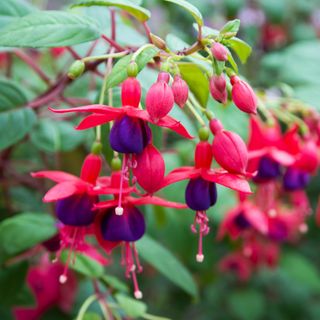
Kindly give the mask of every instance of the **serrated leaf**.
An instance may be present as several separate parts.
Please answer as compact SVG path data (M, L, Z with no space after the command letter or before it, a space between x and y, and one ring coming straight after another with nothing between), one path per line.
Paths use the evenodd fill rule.
M188 270L164 247L148 236L146 234L143 238L136 243L137 247L139 251L139 255L156 269L159 271L171 281L178 286L188 293L193 296L198 296L198 290L195 282Z
M0 28L4 27L6 25L11 22L15 19L26 15L30 13L36 9L29 4L24 1L18 0L7 0L5 1L1 1L0 6Z
M54 219L46 213L23 213L3 220L0 225L0 251L10 256L17 254L34 246L52 237L57 231Z
M72 7L81 7L98 6L108 6L117 7L123 10L124 10L133 16L138 20L142 22L146 21L150 18L151 14L148 10L138 5L131 2L132 1L120 0L81 0L76 3L77 4L72 5Z
M49 119L43 119L38 122L31 134L31 140L34 145L41 150L53 153L59 151L70 151L74 149L82 143L86 137L85 133L74 130L74 126L70 122L64 121L56 121Z
M193 5L187 1L183 0L164 0L164 1L173 3L181 7L190 13L193 17L199 26L203 26L203 19L202 15L198 9Z
M114 87L121 83L128 77L127 72L127 67L131 60L132 56L132 54L127 56L126 56L117 61L117 62L114 66L107 80L107 89ZM139 72L143 69L150 60L158 53L159 49L158 49L154 47L148 47L140 53L136 59L136 62L138 66Z
M128 317L136 318L140 317L144 315L147 309L147 308L146 304L140 301L138 301L132 298L119 293L115 295L115 299L116 299L120 307L121 307Z
M235 19L235 20L228 21L222 28L220 31L220 34L227 38L235 36L239 30L240 25L240 21L239 19Z
M12 81L2 78L4 79L0 79L0 150L2 150L21 140L32 128L36 120L36 116L33 110L26 108L18 108L27 105L27 99L24 93L18 84Z
M11 47L28 47L35 48L69 46L97 39L100 35L99 28L95 21L87 17L71 13L59 11L40 11L17 19L1 30L0 39L0 46Z
M100 263L93 259L88 256L81 254L76 254L76 258L74 263L70 263L69 265L70 269L72 269L82 274L91 278L97 278L103 275L104 271L104 268ZM67 263L66 262L68 258L68 251L64 250L61 254L61 261L65 263Z
M179 69L182 77L188 84L189 88L203 107L206 107L209 95L209 84L208 80L206 76L201 69L200 67L195 64L191 63L179 63Z
M237 55L242 63L246 63L246 62L252 51L252 50L251 46L242 40L236 37L230 39L225 42L225 44L233 50Z

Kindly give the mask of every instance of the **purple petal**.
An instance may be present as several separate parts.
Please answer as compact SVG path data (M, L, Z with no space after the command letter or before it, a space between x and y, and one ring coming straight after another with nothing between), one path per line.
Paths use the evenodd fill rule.
M191 210L200 211L204 211L215 204L217 200L217 192L215 183L209 182L200 178L195 179L191 179L188 184L185 193L185 197L186 203Z
M280 164L275 161L267 157L263 157L260 161L258 169L258 173L254 180L256 182L274 179L281 175Z
M251 226L250 222L247 219L244 213L242 212L241 212L235 217L234 222L235 224L240 230L244 230L250 228Z
M145 232L145 222L144 217L140 210L135 207L131 206L132 207L124 207L123 215L117 215L115 212L115 208L108 209L105 213L101 223L101 227L102 235L105 240L114 242L119 241L133 242L138 240L142 237Z
M58 219L65 225L76 226L85 226L90 225L93 221L96 213L92 210L93 206L96 201L96 197L91 197L86 194L76 194L61 200L57 201L56 206L56 211Z
M274 219L269 225L269 230L268 234L270 239L275 241L279 241L280 242L286 240L288 236L289 232L286 223L278 219Z
M294 168L288 168L284 176L283 181L283 186L286 191L293 191L303 189L307 186L310 181L310 175L307 173Z

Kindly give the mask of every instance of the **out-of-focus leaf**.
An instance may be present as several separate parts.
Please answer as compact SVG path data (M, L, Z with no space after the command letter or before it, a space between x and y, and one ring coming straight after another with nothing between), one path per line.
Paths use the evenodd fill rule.
M230 39L225 42L225 44L233 50L237 55L242 63L246 63L247 60L250 55L252 50L250 46L247 43L240 39L236 37L235 37L231 39Z
M127 284L119 280L117 277L109 275L103 275L100 280L107 284L107 286L119 291L124 292L129 292L129 290Z
M25 108L19 108L27 104L27 99L24 93L20 88L19 85L12 81L2 78L0 81L0 150L4 149L21 140L32 128L36 120L36 116L32 109Z
M181 7L190 13L193 17L199 26L202 26L203 24L203 19L201 14L198 9L189 2L184 0L164 0L164 1L173 3Z
M154 240L148 236L144 236L144 237L136 243L137 247L142 258L145 260L164 275L175 284L180 287L193 296L198 296L198 290L195 282L188 270L165 248Z
M5 1L1 1L0 6L0 28L4 27L6 25L11 22L15 19L26 15L30 13L36 9L26 2L21 0L7 0Z
M187 82L190 89L203 107L206 107L209 95L209 84L208 80L206 76L203 72L196 64L190 63L179 63L179 68L182 78Z
M318 271L312 263L303 256L298 253L287 253L282 257L280 265L281 267L292 280L299 283L303 286L306 286L312 289L316 290L320 292L320 275Z
M203 37L207 37L214 38L218 36L219 36L220 32L218 29L211 28L207 26L203 26L202 29L202 33ZM198 27L197 24L193 24L193 27L197 30Z
M147 308L146 304L140 301L138 301L132 298L119 293L115 295L115 299L116 299L120 307L121 307L128 317L137 318L142 317L145 313L147 309Z
M225 37L232 37L236 35L239 29L240 25L240 21L239 19L235 19L235 20L228 21L222 28L219 33Z
M142 22L143 22L149 19L151 15L149 11L146 9L138 5L126 0L80 0L75 4L71 7L87 6L85 7L92 6L108 6L117 7L123 10L124 10L133 16L138 20Z
M28 47L35 48L69 46L97 39L100 35L99 28L95 21L87 17L71 13L59 11L40 11L25 16L15 20L11 23L1 30L0 39L0 46L11 47Z
M102 318L99 314L92 312L86 312L82 318L82 320L102 320Z
M76 131L71 123L66 121L55 121L51 119L41 119L37 125L31 133L31 140L35 146L41 150L48 152L66 151L70 151L74 149L81 144L84 140L86 136L85 132Z
M172 117L179 120L192 136L196 136L197 134L197 129L194 124L190 119L184 112L182 109L177 106L176 106L171 110L170 115Z
M76 254L76 256L75 263L70 263L69 265L70 269L72 269L82 274L91 278L97 278L103 275L104 271L104 269L102 265L95 260L91 258L88 256L81 254ZM63 251L61 254L61 259L65 264L68 258L68 251Z
M10 256L17 254L38 244L52 237L57 231L54 219L50 215L43 213L24 213L8 218L2 221L0 225L0 251Z
M249 288L235 291L230 294L228 300L230 311L234 314L236 319L243 320L256 320L261 319L265 311L266 306L265 301L263 295L259 292Z
M117 61L117 62L114 66L107 80L107 89L115 86L119 84L125 80L128 77L127 72L127 67L131 60L132 55L129 55L124 57ZM155 47L148 47L140 53L136 59L136 62L140 71L144 68L149 61L157 54L159 50Z

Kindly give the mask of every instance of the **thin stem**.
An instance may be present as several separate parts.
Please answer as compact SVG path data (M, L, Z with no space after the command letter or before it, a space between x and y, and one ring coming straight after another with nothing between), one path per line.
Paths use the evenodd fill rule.
M110 58L117 58L122 57L128 54L128 51L121 51L123 52L111 53L103 55L95 56L91 56L83 58L82 59L83 62L87 62L101 60L106 60Z
M143 22L143 26L145 30L145 32L147 36L150 43L152 43L151 32L151 31L147 23L148 22Z
M81 58L80 54L79 56L78 54L74 49L70 47L66 47L67 51L69 51L69 52L74 59L76 60L80 60Z
M111 38L114 42L116 39L116 26L115 13L114 9L110 9L111 25Z
M123 51L126 49L120 45L114 40L110 38L105 35L102 35L102 38L106 41L113 47L117 50L119 51Z
M85 301L81 307L77 316L76 320L82 320L86 312L92 303L96 300L98 299L97 294L92 294L94 295L89 296Z
M46 84L50 85L51 83L50 79L35 62L35 61L22 51L20 50L15 50L13 51L17 57L23 61L33 69Z
M206 125L204 121L193 106L191 102L190 101L189 99L186 103L186 105L198 121L202 126L205 126Z

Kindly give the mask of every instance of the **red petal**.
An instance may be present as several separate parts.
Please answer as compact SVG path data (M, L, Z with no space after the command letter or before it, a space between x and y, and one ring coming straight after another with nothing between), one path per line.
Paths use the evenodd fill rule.
M89 112L94 113L107 114L111 112L115 112L115 109L118 113L122 113L123 112L122 108L116 108L109 106L94 104L95 105L91 105L79 107L64 109L57 109L49 108L49 110L55 113L62 113L81 112Z
M173 202L163 199L159 197L153 196L145 196L140 198L129 197L127 198L130 203L139 206L139 205L143 205L150 204L160 206L172 208L183 209L188 207L184 204Z
M94 209L102 209L114 207L118 205L118 200L106 200L108 201L100 202L94 205Z
M245 193L252 193L249 184L245 179L233 174L225 172L219 172L211 171L207 170L206 172L205 169L202 173L202 178L208 181L215 182L215 183L220 184L233 190Z
M82 166L81 170L81 174L80 176L82 180L91 183L91 184L95 184L98 177L100 173L102 165L102 160L100 156L92 154L89 154L85 159Z
M88 116L82 120L76 128L78 130L83 130L98 126L107 123L116 119L119 115L119 113L113 113L113 112L109 114L93 114Z
M35 172L31 173L31 176L35 178L46 178L59 183L61 182L68 181L81 181L81 179L80 178L68 173L61 171L37 171L39 172Z
M166 116L162 118L156 123L153 124L163 127L168 128L182 136L189 139L193 139L194 137L190 135L188 131L186 129L181 123L181 122L176 120L173 118L169 116Z
M50 202L59 200L70 196L76 193L80 193L86 190L86 185L83 183L81 183L73 181L66 181L57 184L48 191L43 198L44 203L45 202Z
M167 186L176 182L181 181L186 179L195 178L199 176L200 174L200 170L198 170L193 167L181 167L183 168L179 168L171 172L166 176L165 176L161 185L161 188L163 188Z
M249 207L244 210L244 213L246 218L250 223L250 224L254 226L254 228L260 232L260 233L265 234L268 232L268 220L266 216L263 212L258 209L253 207Z
M270 157L277 162L285 166L289 166L293 164L295 161L295 160L294 156L293 156L288 153L284 151L279 150L275 148L270 148L269 153Z

